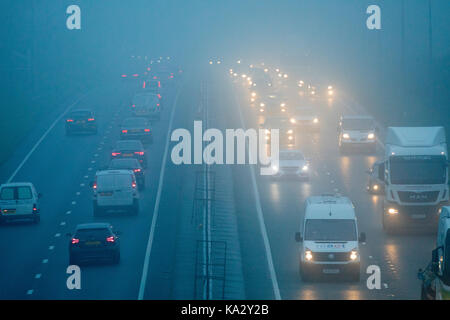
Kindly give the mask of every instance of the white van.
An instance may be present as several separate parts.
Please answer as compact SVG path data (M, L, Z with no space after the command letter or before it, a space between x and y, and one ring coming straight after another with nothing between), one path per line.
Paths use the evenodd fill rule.
M95 180L92 184L93 190L93 200L94 216L97 216L108 210L126 210L131 212L134 214L138 214L139 210L139 194L134 173L130 170L103 170L105 171L97 171Z
M14 183L2 184L0 187L0 223L12 220L26 219L30 219L37 223L40 221L40 209L39 200L42 196L36 190L33 184L28 182L22 183Z
M323 195L321 196L313 196L306 199L305 204L305 213L303 222L301 228L302 233L296 232L296 241L302 243L300 250L300 272L303 280L308 281L312 279L314 275L321 275L332 274L339 275L348 273L353 281L359 281L360 277L360 259L359 242L365 242L365 234L361 233L358 238L358 227L353 204L347 197L343 197L339 195Z

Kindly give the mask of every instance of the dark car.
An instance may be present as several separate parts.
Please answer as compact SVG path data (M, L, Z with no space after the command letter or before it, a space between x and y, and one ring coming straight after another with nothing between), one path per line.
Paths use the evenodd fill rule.
M384 182L385 166L383 161L378 161L380 162L375 162L374 164L367 172L369 176L369 180L366 188L369 193L374 194L384 194L384 186L385 188Z
M120 262L120 244L118 236L120 232L114 232L112 226L108 223L90 223L86 224L81 224L77 225L74 234L68 234L71 238L69 244L69 265L76 265L85 262L93 262L109 260L116 264Z
M272 117L267 117L265 121L261 126L265 131L266 140L268 143L271 139L271 129L279 129L279 142L283 145L295 145L296 130L295 125L293 125L289 118L284 116L270 116Z
M111 159L130 158L134 158L138 160L141 165L145 168L147 167L147 161L144 147L141 141L137 140L120 140L122 141L117 141L116 145L113 149L111 155Z
M93 112L89 110L76 110L72 111L67 115L65 123L66 133L68 135L78 132L79 133L92 133L96 134L98 131L97 121L96 120Z
M141 190L145 188L145 179L144 170L138 160L134 158L121 158L119 159L115 159L111 160L110 164L108 169L112 170L116 169L123 170L131 170L134 172L138 186Z
M150 125L147 119L140 117L134 117L132 118L128 118L123 121L121 125L121 133L120 135L121 139L131 139L136 140L136 139L140 140L144 142L152 143L153 139L152 130L150 129Z

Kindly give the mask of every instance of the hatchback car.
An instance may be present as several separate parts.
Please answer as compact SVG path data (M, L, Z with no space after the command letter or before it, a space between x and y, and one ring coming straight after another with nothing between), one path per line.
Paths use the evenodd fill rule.
M70 135L74 133L91 133L96 134L98 131L97 121L96 120L93 112L89 110L77 110L70 112L67 116L65 121L65 125L66 135Z
M152 132L150 128L150 125L147 119L138 117L134 117L132 118L127 118L122 122L120 135L121 139L136 139L140 140L144 142L153 143L153 137Z
M145 187L145 179L144 170L137 159L133 158L123 158L119 159L112 159L109 165L109 170L131 170L134 172L138 185L139 189L144 189Z
M121 233L117 231L113 231L113 227L108 223L88 223L86 224L78 224L73 234L67 234L70 236L69 249L69 265L76 265L85 262L94 262L108 260L117 265L120 261L120 243L118 235Z
M111 159L128 158L134 158L138 160L141 165L145 168L147 167L147 160L145 150L143 145L141 141L137 140L120 140L122 141L117 141L115 146L112 151L111 155Z

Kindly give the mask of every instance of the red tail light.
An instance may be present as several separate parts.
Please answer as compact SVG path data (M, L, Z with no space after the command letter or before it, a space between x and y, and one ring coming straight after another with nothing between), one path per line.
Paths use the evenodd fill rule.
M122 130L122 133L127 133L129 131L125 129L126 130Z
M112 152L112 156L114 156L114 157L119 155L122 153L118 152Z
M149 67L148 66L147 71L150 71L152 69Z
M133 181L132 184L132 188L136 188L136 182Z
M157 76L154 76L153 79L157 79Z
M132 106L132 108L135 108L136 107L134 103Z
M134 172L141 172L141 169L134 169Z
M158 103L157 106L158 107L161 105Z
M107 237L106 240L107 242L114 243L115 241L114 236L109 236L111 237Z
M146 87L146 82L144 80L143 85L144 90Z
M94 182L92 187L94 188L92 189L97 189L97 184L98 183Z
M161 94L157 94L158 98L161 99Z
M36 212L37 210L36 204L33 204L33 212Z
M144 129L145 132L150 132L150 129ZM159 104L158 105L159 107Z
M67 122L73 122L73 119L67 119Z
M78 244L79 243L79 239L75 238L72 238L71 241L72 244Z
M123 78L126 78L128 76L124 74L120 76Z
M92 118L89 118L88 121L94 121L96 119Z
M161 85L160 81L158 81L158 82L158 86L160 89Z
M143 156L141 155L144 155L144 152L142 151L137 151L139 152L135 152L135 154Z
M137 74L133 74L133 77L138 77L140 75Z

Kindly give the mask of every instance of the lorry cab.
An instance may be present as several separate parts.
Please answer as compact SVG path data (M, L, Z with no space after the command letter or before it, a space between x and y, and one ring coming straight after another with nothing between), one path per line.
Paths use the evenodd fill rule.
M301 227L301 231L296 233L296 241L301 243L300 250L300 273L303 280L308 281L314 276L331 274L338 275L349 275L353 281L359 281L360 277L360 255L359 242L365 242L365 233L358 234L358 226L353 203L351 202L349 198L337 195L310 196L305 202L305 210L304 217Z

